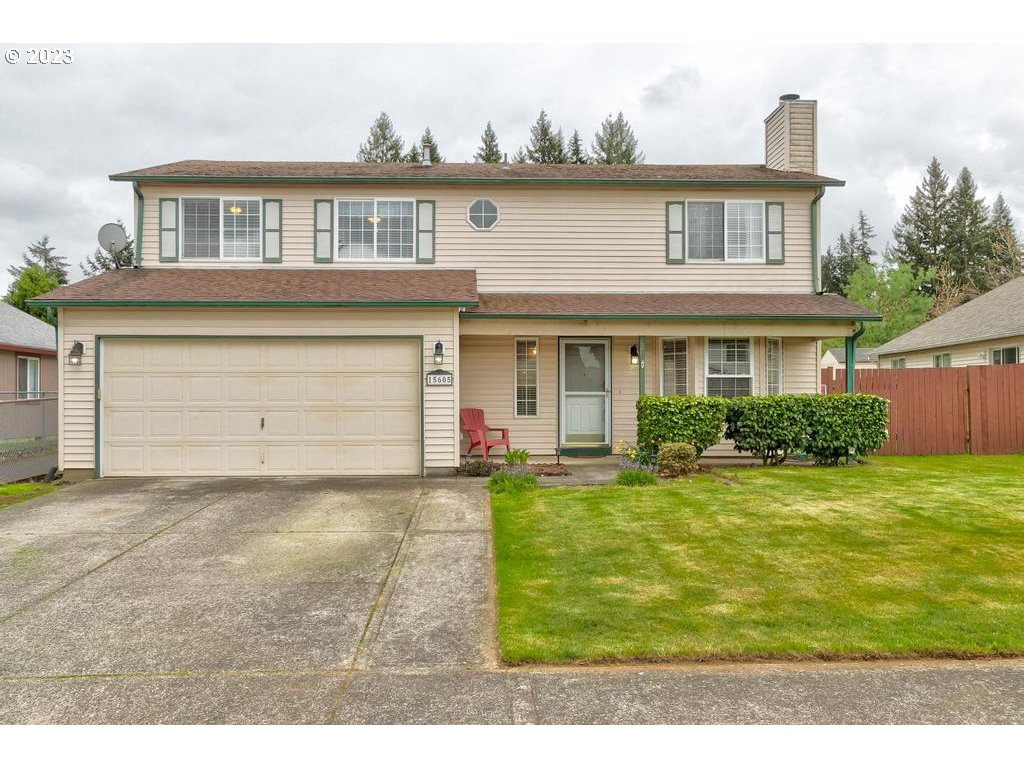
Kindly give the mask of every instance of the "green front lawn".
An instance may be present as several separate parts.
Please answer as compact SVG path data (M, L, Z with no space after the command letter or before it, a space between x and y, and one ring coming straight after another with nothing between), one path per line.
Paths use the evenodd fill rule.
M48 493L56 489L57 486L49 483L11 483L13 484L0 485L0 511L11 505Z
M509 662L582 660L930 656L962 656L1024 653L1024 457L956 457L875 458L870 465L832 468L792 467L733 470L720 477L704 475L655 487L553 488L492 498L498 583L499 635L503 657Z

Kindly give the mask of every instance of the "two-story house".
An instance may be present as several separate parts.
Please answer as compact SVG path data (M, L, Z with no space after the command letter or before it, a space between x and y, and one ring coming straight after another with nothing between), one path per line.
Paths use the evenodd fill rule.
M68 475L449 474L461 460L460 407L482 407L490 424L510 427L512 444L541 455L607 452L618 439L635 440L635 400L642 393L726 395L817 392L820 338L852 335L873 314L841 297L820 293L818 211L825 190L844 182L817 174L816 102L787 95L765 121L764 165L680 165L366 164L342 162L183 161L112 175L134 188L137 268L109 272L44 295L37 304L58 307L60 366L60 465Z

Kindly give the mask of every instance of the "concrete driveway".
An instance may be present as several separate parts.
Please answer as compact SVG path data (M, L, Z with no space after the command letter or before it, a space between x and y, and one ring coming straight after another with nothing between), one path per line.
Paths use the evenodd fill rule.
M90 481L0 512L0 723L1024 723L1024 666L1019 661L688 665L502 669L495 655L488 498L481 483L451 480L349 481L321 479Z

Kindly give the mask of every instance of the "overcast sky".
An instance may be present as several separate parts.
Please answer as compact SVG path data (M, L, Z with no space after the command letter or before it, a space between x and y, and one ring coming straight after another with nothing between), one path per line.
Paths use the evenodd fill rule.
M134 47L75 45L73 65L0 64L0 289L7 287L6 265L19 260L27 244L45 234L74 265L73 280L81 277L77 264L96 247L95 232L106 221L131 219L131 185L108 181L107 174L181 159L352 160L375 115L387 110L408 144L429 125L448 161L470 161L486 121L492 120L502 149L511 153L527 140L529 127L543 107L568 136L577 127L588 142L606 114L623 110L651 163L763 163L763 120L782 93L794 92L819 101L819 173L847 180L845 189L830 189L823 202L823 248L851 223L861 207L877 227L879 251L930 158L936 155L952 178L963 165L970 167L989 202L1002 190L1020 223L1024 218L1024 108L1023 46L689 46L685 45L577 46L348 45L330 46L154 45Z

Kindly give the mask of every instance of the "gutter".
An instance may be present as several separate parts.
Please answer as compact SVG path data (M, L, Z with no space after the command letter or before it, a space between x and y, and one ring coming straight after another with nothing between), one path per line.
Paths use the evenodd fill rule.
M855 373L856 360L855 357L857 339L865 332L865 327L863 322L859 322L859 329L850 336L846 338L846 364L845 368L846 384L846 392L850 394L854 393Z
M818 222L819 208L818 204L825 194L826 189L823 185L811 202L811 251L812 273L812 289L815 294L822 294L819 265Z

